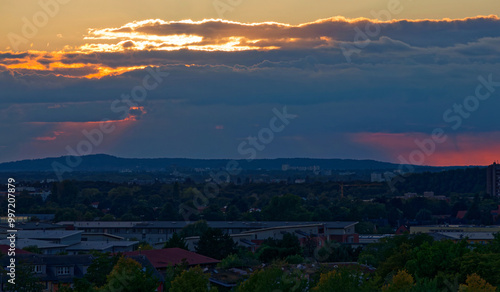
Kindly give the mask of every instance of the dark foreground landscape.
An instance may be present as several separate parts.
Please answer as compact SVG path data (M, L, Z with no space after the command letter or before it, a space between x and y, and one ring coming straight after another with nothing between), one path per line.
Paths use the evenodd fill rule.
M266 162L269 168L242 168L238 174L230 174L215 161L206 160L200 167L193 167L178 160L154 169L135 168L128 163L116 163L112 169L76 170L68 173L69 179L58 181L48 169L29 171L9 169L10 183L2 201L2 231L7 239L0 240L4 265L9 266L8 252L16 252L16 286L30 287L28 291L116 291L114 287L122 287L120 291L437 291L493 291L500 283L500 197L491 191L491 167L430 168L411 173L401 173L395 165L353 160L347 169L321 167L317 165L276 165L276 161ZM12 232L8 212L9 198L15 197L16 241L13 249L8 237ZM0 165L36 169L42 160ZM9 286L9 274L5 272L1 279L6 290ZM291 163L302 160L287 160Z

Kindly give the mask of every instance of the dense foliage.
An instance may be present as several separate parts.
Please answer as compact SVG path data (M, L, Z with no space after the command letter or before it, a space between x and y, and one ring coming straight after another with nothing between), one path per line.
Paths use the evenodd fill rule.
M491 217L491 211L498 208L498 198L488 197L485 193L485 170L477 168L469 168L433 173L423 173L397 177L392 183L370 183L359 181L353 181L343 185L344 197L341 196L341 183L332 181L317 181L311 179L302 184L280 183L226 183L217 185L213 183L196 183L188 179L183 183L178 182L167 184L158 182L141 185L125 183L69 180L47 184L36 182L23 184L27 186L50 189L52 193L45 202L38 196L24 192L17 196L18 213L51 213L56 215L56 221L91 220L181 220L196 221L202 219L210 221L233 221L237 220L248 221L278 220L287 221L361 221L356 230L361 233L386 233L407 222L415 224L450 223L494 224L496 218ZM415 192L422 196L424 191L434 191L436 195L448 195L447 200L418 197L407 199L397 198L407 192ZM198 228L187 230L181 237L201 235L205 230ZM466 217L460 219L456 218L458 211L467 211ZM2 200L0 212L6 213L6 201Z
M210 228L201 235L196 248L196 252L203 255L220 260L236 252L236 244L233 240L228 234L224 234L221 229Z

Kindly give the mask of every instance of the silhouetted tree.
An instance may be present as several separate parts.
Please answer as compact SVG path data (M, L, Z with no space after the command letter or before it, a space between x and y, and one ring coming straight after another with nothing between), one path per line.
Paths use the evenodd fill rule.
M228 234L224 234L221 229L210 228L201 236L196 248L196 252L206 256L221 260L231 254L236 253L236 244L233 240Z

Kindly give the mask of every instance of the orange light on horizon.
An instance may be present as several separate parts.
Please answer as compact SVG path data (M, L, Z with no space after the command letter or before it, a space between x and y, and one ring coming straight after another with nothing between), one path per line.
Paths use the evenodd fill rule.
M410 158L413 152L419 152L419 157L425 158L421 165L440 166L477 165L488 165L500 158L500 132L492 132L488 133L464 133L452 136L448 136L442 143L434 143L434 150L428 143L432 139L429 134L421 133L358 133L349 135L353 142L376 150L386 157L397 163L407 163L400 160L400 157L411 163ZM422 145L429 147L424 150Z

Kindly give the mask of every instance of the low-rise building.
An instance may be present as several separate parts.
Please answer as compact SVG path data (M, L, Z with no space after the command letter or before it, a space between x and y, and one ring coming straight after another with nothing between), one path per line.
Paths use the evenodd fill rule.
M36 247L42 254L51 255L63 253L65 252L68 245L64 245L50 242L50 241L31 239L25 239L17 238L16 241L16 247L22 249L30 247ZM0 240L0 245L9 245L11 240L6 239L2 239L4 240Z
M33 239L40 240L67 246L73 245L81 242L81 236L84 231L78 231L56 230L21 230L17 232L17 238L22 239Z
M18 217L16 215L16 229L19 230L65 230L64 226L62 226L58 224L49 223L45 222L23 222L17 221ZM11 229L8 223L0 223L0 233L4 233ZM24 214L26 215L19 214L20 217L30 218L30 214Z
M380 242L382 239L387 238L393 237L396 235L392 234L366 234L364 235L360 235L359 238L359 244L368 244Z
M496 233L500 232L500 225L487 226L467 225L453 225L448 224L444 225L433 225L411 226L410 229L410 234L419 233L445 232L463 232L468 233L475 232Z
M72 286L75 279L84 277L87 272L88 267L92 264L93 256L89 254L85 255L43 255L29 253L25 254L16 254L16 261L17 267L21 264L28 265L31 267L34 276L38 278L40 283L43 283L43 292L56 291L63 286ZM129 255L129 257L135 260L146 269L150 269L158 280L159 284L157 291L163 291L164 282L164 278L153 266L146 256L136 255ZM6 273L0 275L2 286L0 291L5 291L4 286L8 279ZM2 257L0 260L1 265L5 267L9 264L10 257Z
M71 246L66 247L65 250L68 254L76 254L89 253L92 251L98 251L103 253L108 252L112 253L125 252L136 250L140 242L136 241L83 241L79 243Z
M464 240L471 244L486 244L494 239L494 234L489 232L437 232L435 233L428 233L436 240L451 240L455 242L455 243L459 241Z
M33 271L33 275L38 278L44 287L43 291L56 291L63 285L71 285L75 278L82 278L86 273L88 268L92 262L92 255L49 255L27 254L18 254L16 257L16 265L25 264L31 266ZM9 257L4 257L0 261L3 267L8 265ZM7 280L6 275L2 274L2 283L6 283Z
M124 252L136 250L139 244L139 241L126 240L122 237L108 234L94 233L87 234L79 230L19 230L16 234L16 243L18 247L23 248L30 246L36 246L44 254L59 254L61 253L76 254L88 253L92 251L109 252ZM0 240L0 244L9 244L8 239Z
M297 222L282 222L287 224L292 223L291 225L287 225L264 228L247 231L237 234L230 234L236 244L247 248L254 253L263 241L269 238L281 240L285 234L290 233L298 237L300 243L304 245L308 240L312 239L316 245L321 246L327 241L335 241L341 243L354 244L359 243L359 235L355 231L355 225L359 222L337 222L315 223L301 224ZM188 249L194 251L199 240L199 236L185 238Z
M346 222L342 221L322 222L293 222L271 221L250 222L240 221L207 221L209 227L220 229L225 233L230 235L253 232L257 231L259 238L273 237L272 233L276 232L280 233L289 231L293 233L297 230L308 233L319 234L324 234L326 240L333 240L345 243L356 243L358 239L354 226L359 222ZM133 240L145 241L154 246L160 246L168 240L175 233L179 233L184 227L190 223L185 221L148 221L144 222L124 221L67 221L57 223L64 226L68 229L83 231L86 233L104 233L111 234Z
M166 249L151 250L147 250L127 252L122 253L126 256L131 256L142 255L147 257L155 268L160 271L164 271L167 267L182 264L184 260L189 267L194 266L209 267L213 267L221 261L212 258L179 248L164 248Z

